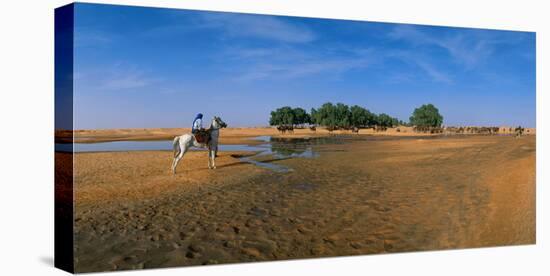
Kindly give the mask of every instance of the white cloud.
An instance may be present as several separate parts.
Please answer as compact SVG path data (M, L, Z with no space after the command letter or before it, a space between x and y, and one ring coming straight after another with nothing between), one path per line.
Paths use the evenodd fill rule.
M92 88L97 91L131 91L140 88L149 86L159 81L159 79L151 76L147 71L137 68L136 66L128 65L121 63L115 63L115 64L98 69L89 70L85 72L78 72L77 74L78 78L75 79L77 86L80 86Z
M232 51L236 57L245 59L246 65L239 64L239 68L233 71L234 80L246 82L269 79L288 80L322 74L327 74L333 76L337 76L350 70L364 68L373 63L375 59L372 55L370 51L365 51L359 54L351 55L329 55L321 51L321 53L314 53L304 50L300 51L292 48L272 48L268 49L249 49L241 51Z
M451 77L446 73L438 69L430 63L422 60L415 60L416 65L417 65L425 72L430 76L433 81L437 82L448 83L452 83L453 81Z
M460 33L451 32L444 35L435 36L427 32L422 31L417 27L409 25L398 25L387 36L393 39L406 41L410 43L414 46L436 46L446 50L448 54L452 57L454 62L464 65L467 69L471 69L491 55L493 51L493 47L495 43L502 42L491 37L484 37L482 34L486 33L482 31L476 32L473 30L467 35Z
M121 72L112 75L108 78L104 80L102 85L100 85L100 89L111 90L121 90L138 88L146 86L151 83L151 79L147 79L142 73L138 72Z
M404 51L390 51L385 54L383 58L396 58L406 63L416 67L420 69L424 73L434 82L447 83L453 83L453 79L451 75L443 70L438 68L430 59L417 52ZM410 80L410 75L406 75L406 77L390 77L393 81L404 80L402 81ZM403 73L397 73L400 75Z
M199 27L212 28L217 28L223 30L225 34L231 37L250 37L271 40L288 43L307 43L315 40L316 36L313 32L304 26L289 23L281 19L271 16L248 15L242 14L220 13L206 13L201 18L203 19L199 23Z

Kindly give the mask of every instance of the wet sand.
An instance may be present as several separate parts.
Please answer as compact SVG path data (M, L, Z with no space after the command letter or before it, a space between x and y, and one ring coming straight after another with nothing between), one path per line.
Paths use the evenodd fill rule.
M298 158L282 160L262 160L293 168L289 173L278 173L240 161L234 157L246 152L219 152L216 170L208 170L205 152L190 152L184 157L175 176L170 174L171 152L158 151L81 153L75 154L75 242L76 270L80 272L288 259L508 245L535 243L535 135L516 139L509 136L474 136L441 138L363 139L358 136L349 142L335 145L316 145L317 158Z
M74 140L80 143L89 143L115 141L165 140L170 140L177 136L191 132L190 128L144 128L142 129L110 129L78 130L74 131ZM351 130L337 130L330 132L324 128L320 127L313 131L308 128L297 128L292 132L281 133L274 127L255 127L239 128L229 127L220 132L220 142L224 144L237 144L248 143L250 137L264 136L297 138L302 137L306 137L325 136L335 134L352 134ZM411 127L402 127L389 128L385 131L375 131L372 129L362 129L357 133L362 134L381 136L433 136L434 134L414 132ZM73 131L56 131L56 142L71 142L73 134Z

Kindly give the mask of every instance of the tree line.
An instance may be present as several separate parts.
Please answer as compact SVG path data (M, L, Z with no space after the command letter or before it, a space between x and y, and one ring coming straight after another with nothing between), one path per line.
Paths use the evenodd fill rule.
M293 108L289 106L280 107L271 112L269 124L281 128L293 128L299 126L311 125L324 126L330 131L338 129L348 129L371 128L384 129L400 125L420 127L440 127L443 121L443 117L439 114L439 110L431 104L423 105L414 110L408 122L401 121L397 118L384 113L376 114L363 107L356 105L351 106L341 103L334 104L329 101L318 108L314 108L308 113L304 109L299 107Z

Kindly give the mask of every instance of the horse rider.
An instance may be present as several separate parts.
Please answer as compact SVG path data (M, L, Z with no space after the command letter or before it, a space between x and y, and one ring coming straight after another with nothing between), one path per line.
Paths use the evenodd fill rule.
M202 125L202 121L203 115L204 114L198 113L195 118L193 122L192 129L192 133L195 134L199 132L199 131L203 129Z
M210 136L209 131L204 129L202 125L202 121L203 115L200 113L198 113L195 118L193 122L192 130L192 134L194 135L197 142L202 143L208 143L210 139Z

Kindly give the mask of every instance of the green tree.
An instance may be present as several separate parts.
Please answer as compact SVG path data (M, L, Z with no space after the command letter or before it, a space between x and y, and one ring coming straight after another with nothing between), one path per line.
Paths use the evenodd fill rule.
M271 112L271 116L269 121L270 125L274 125L283 126L281 125L293 126L295 123L295 118L294 113L292 108L288 106L286 106L276 109L277 110Z
M406 126L410 126L408 125L410 124L402 120L399 120L398 123L398 125Z
M388 115L384 113L382 113L378 115L378 119L377 121L379 126L386 128L388 127L392 127L393 125L393 118Z
M279 113L276 111L271 111L270 114L269 124L272 126L276 125L280 125L281 120L282 121L280 117L280 113Z
M404 123L396 118L383 113L376 115L363 107L356 105L351 106L341 103L334 104L329 101L317 109L313 107L309 115L304 109L299 107L293 108L286 106L277 109L271 112L270 125L287 126L291 126L309 124L324 126L330 131L341 128L346 129L353 127L370 127L376 125L384 128L396 126Z
M340 128L349 128L351 125L351 114L350 110L348 106L342 103L337 103L335 108L336 126Z
M398 126L399 124L399 119L395 117L392 117L391 122L392 120L391 127L393 127Z
M319 114L317 110L314 108L312 108L310 112L310 122L308 123L313 124L320 125L320 119L318 115Z
M307 113L306 112L306 116L305 123L310 125L313 124L313 120L311 115Z
M322 125L327 127L330 131L334 130L338 126L338 122L336 114L336 106L329 102L324 104L317 110L313 109L312 112L312 116L314 113L314 118L313 118L316 124Z
M357 127L367 127L375 124L375 115L368 110L360 106L355 105L350 108L350 122L352 126Z
M440 114L438 109L434 105L430 104L425 104L415 109L410 119L410 123L418 127L440 127L443 122L443 116Z
M292 109L293 112L294 118L294 124L299 125L301 125L309 123L310 119L309 116L304 109L303 109L299 107Z

